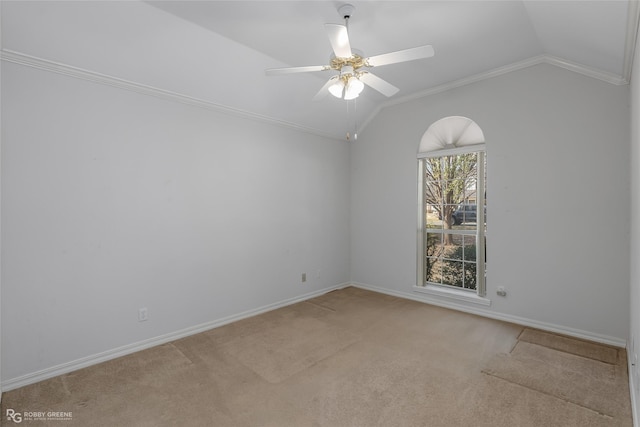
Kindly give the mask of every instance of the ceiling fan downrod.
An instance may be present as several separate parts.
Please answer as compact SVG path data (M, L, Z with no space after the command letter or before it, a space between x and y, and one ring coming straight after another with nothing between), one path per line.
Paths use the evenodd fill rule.
M345 21L345 26L348 30L348 23L350 18L355 10L355 6L352 5L352 4L347 3L340 5L338 8L338 13L342 16Z

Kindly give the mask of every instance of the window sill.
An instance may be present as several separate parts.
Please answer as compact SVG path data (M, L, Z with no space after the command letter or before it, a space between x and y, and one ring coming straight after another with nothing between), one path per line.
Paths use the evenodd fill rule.
M466 302L487 306L491 306L491 300L487 298L478 296L477 294L467 291L457 290L435 285L427 285L425 286L414 286L414 291L416 292L423 293Z

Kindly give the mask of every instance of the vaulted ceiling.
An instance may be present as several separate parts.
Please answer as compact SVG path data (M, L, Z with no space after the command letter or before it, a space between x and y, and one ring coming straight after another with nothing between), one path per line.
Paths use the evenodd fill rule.
M350 44L368 56L429 44L435 49L435 57L374 68L375 74L401 89L390 99L367 87L354 104L329 96L320 101L311 100L334 71L267 77L264 72L266 68L328 64L331 48L323 24L344 22L336 9L343 1L258 1L36 2L2 1L2 53L5 60L39 65L57 71L84 73L87 79L107 80L180 97L191 102L340 139L357 127L363 128L383 107L518 68L546 62L614 84L628 83L638 19L638 3L626 1L350 1L356 8L349 22Z

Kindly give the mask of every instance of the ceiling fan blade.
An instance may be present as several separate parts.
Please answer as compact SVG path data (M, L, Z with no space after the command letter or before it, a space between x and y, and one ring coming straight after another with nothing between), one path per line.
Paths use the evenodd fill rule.
M373 74L369 72L364 72L359 78L362 82L383 94L388 97L395 95L399 90L398 88L392 85L384 80Z
M432 57L435 53L433 47L430 45L426 45L422 46L379 55L368 58L367 61L370 66L379 66L396 63Z
M339 77L338 75L331 77L323 86L313 98L312 100L314 101L318 101L324 99L329 92L329 87L335 82L336 82Z
M325 28L331 45L333 50L336 57L343 58L350 58L352 55L347 28L345 26L337 24L325 24Z
M279 68L269 69L265 70L265 74L268 76L290 74L295 73L312 72L329 70L331 68L328 66L321 65L319 66L311 66L295 67Z

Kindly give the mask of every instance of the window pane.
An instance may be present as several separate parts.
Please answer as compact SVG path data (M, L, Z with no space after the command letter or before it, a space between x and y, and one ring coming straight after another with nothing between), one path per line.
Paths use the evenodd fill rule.
M430 257L441 257L444 250L443 239L443 235L439 233L427 233L426 236L425 252L425 256Z
M460 261L442 260L442 283L451 286L462 287L463 283L463 263Z
M442 206L443 218L443 229L452 229L458 223L455 218L457 206L457 204L446 204Z
M444 199L443 194L443 186L439 180L437 181L427 181L427 185L425 187L425 202L431 204L439 205L442 204Z
M464 260L469 261L476 261L476 236L464 236Z
M450 180L446 181L446 186L444 194L445 203L453 203L457 204L464 201L465 188L466 184L464 178L456 178L452 176Z
M464 287L467 289L471 289L476 290L476 263L470 262L464 262Z
M435 228L442 229L442 224L441 215L439 211L441 205L428 204L426 208L425 217L427 225L427 228Z
M427 282L433 283L437 283L437 284L441 283L441 267L442 261L440 261L436 258L426 257L426 266L425 277Z
M444 248L444 258L455 260L463 260L463 239L465 236L455 234L457 235L449 235L445 237L450 238L449 244Z

